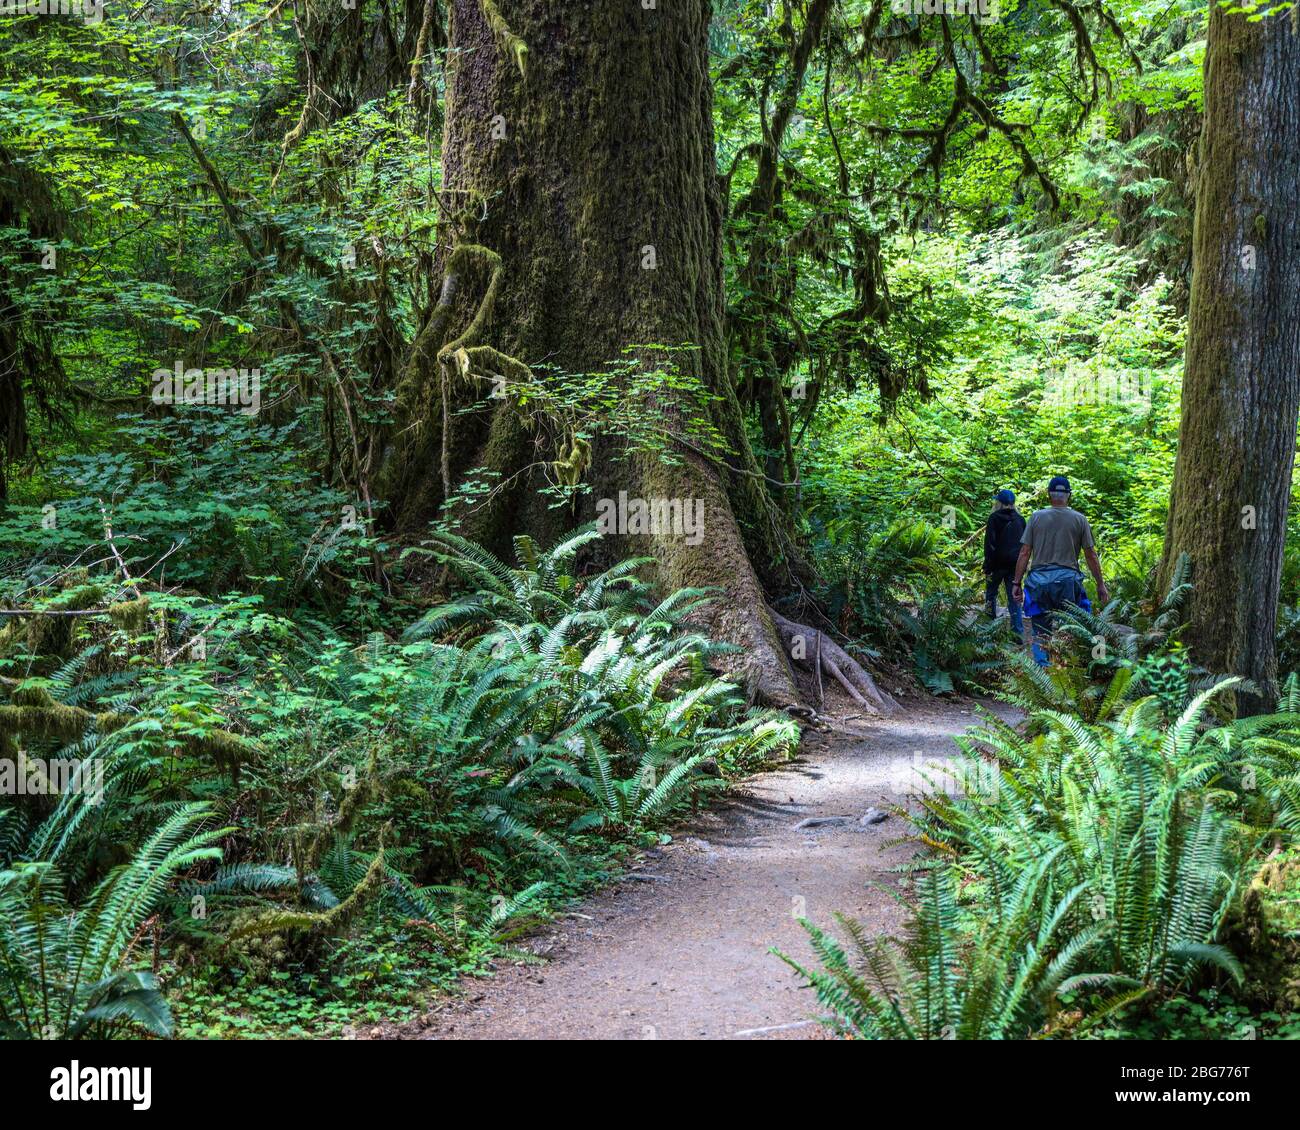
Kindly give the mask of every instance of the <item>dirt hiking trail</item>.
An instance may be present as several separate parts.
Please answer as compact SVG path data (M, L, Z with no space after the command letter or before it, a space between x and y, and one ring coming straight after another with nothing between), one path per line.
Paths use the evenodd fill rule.
M798 760L745 781L713 808L677 832L671 845L645 853L627 875L533 937L525 946L547 962L542 965L501 965L492 977L465 980L462 993L416 1021L384 1032L389 1037L440 1039L590 1038L595 1039L825 1039L812 993L800 988L795 972L768 950L774 946L800 960L812 956L799 915L834 931L833 911L864 921L872 933L898 932L905 921L902 907L873 884L894 885L889 869L913 856L913 846L895 843L907 829L897 815L872 823L899 802L915 767L954 755L953 737L979 721L971 701L918 704L912 699L899 715L876 722L846 712L831 731L807 733ZM1008 707L984 703L1001 716L1011 716Z

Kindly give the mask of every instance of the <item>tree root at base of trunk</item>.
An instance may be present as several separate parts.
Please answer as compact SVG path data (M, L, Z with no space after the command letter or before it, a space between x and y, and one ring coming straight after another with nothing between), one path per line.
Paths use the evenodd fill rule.
M830 675L858 705L876 714L889 714L899 709L896 700L878 688L872 678L857 661L824 632L787 619L771 610L772 619L788 654L794 663L815 673L820 695L823 673Z

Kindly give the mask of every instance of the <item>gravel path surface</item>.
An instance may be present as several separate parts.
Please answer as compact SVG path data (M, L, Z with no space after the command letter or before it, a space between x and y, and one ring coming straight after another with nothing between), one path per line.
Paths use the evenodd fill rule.
M870 723L850 714L837 721L835 731L808 734L798 760L753 778L678 834L670 846L647 853L633 872L537 936L528 944L547 964L503 966L494 977L466 981L464 994L414 1023L384 1032L391 1037L433 1039L567 1038L624 1039L825 1039L812 998L771 946L802 959L811 955L798 916L832 927L834 910L868 922L873 932L896 932L903 924L903 909L873 884L893 885L889 869L912 856L913 847L895 842L905 829L897 815L871 824L901 800L916 766L947 759L956 751L950 738L977 721L971 702L924 703L892 719Z

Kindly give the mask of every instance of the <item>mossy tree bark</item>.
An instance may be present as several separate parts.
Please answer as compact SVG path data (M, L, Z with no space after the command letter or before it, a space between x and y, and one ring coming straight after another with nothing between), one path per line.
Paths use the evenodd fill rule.
M798 701L790 664L766 606L763 581L780 583L785 549L728 373L723 332L722 215L716 171L707 39L710 7L706 0L615 0L595 5L548 0L453 0L443 158L445 209L457 213L458 240L500 255L499 275L481 342L530 366L546 363L574 373L599 371L637 347L690 343L695 349L674 355L715 396L707 412L732 453L719 462L669 438L673 462L643 452L621 461L609 443L594 453L585 517L599 498L698 499L702 502L704 536L698 543L659 529L647 539L666 587L722 586L708 630L743 647L738 670L756 696L783 706ZM452 440L443 447L436 353L465 330L491 284L482 262L457 274L447 308L453 312L417 347L408 383L425 390L425 427L405 459L408 472L398 501L408 518L423 519L442 498L442 485L479 466L501 475L493 503L477 510L478 535L490 542L515 529L547 525L538 472L525 470L553 458L521 422L509 395L490 407L452 415ZM665 386L643 404L668 437L681 432L691 407ZM645 364L661 367L664 357L646 349ZM635 538L626 548L645 553L646 538Z
M1261 687L1264 696L1239 696L1239 709L1258 711L1273 691L1276 675L1274 634L1300 402L1300 82L1300 33L1292 14L1253 23L1216 6L1212 8L1205 71L1205 109L1193 251L1193 274L1179 442L1162 574L1166 581L1180 553L1192 559L1194 588L1187 639L1198 662L1213 671L1246 675Z

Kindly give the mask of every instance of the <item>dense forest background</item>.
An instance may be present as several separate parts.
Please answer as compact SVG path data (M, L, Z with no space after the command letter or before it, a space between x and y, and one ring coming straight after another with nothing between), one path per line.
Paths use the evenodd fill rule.
M1211 8L1191 0L1018 0L979 15L870 0L612 0L590 5L530 0L153 0L63 16L5 15L0 41L0 748L18 775L69 758L80 777L0 803L0 1021L12 1035L329 1034L357 1021L400 1018L611 874L712 792L797 748L800 729L839 701L885 717L926 696L998 692L1027 713L963 740L972 764L998 763L1006 783L995 797L932 797L912 818L931 854L913 878L910 946L861 937L864 965L810 923L825 966L803 970L838 1023L870 1036L1295 1033L1295 848L1300 769L1300 549L1290 499L1297 412L1295 218L1300 66L1293 5ZM996 489L1012 487L1027 513L1062 472L1095 531L1114 600L1070 616L1046 673L980 608L982 532ZM629 525L618 499L676 504L677 524ZM938 994L919 990L934 953L968 954ZM232 374L236 404L211 403L212 374Z

